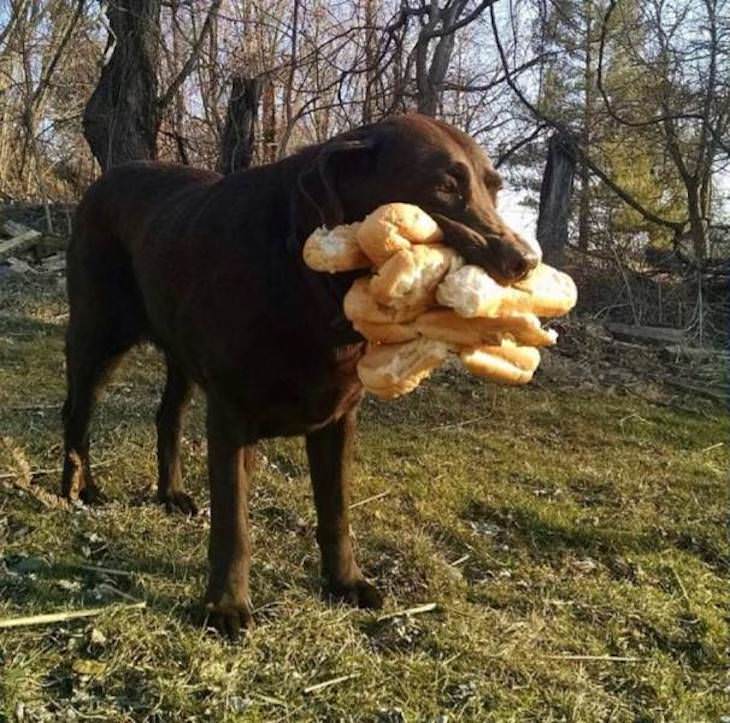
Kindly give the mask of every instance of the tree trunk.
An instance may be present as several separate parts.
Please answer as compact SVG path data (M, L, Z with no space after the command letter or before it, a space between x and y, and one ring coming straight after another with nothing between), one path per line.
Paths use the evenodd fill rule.
M594 89L592 41L592 17L593 13L592 0L585 0L584 7L586 19L586 29L584 47L584 104L581 133L581 147L585 149L591 148L592 139L591 128L593 124ZM583 157L579 162L580 190L578 217L578 245L581 250L588 250L590 236L590 173L586 161Z
M267 163L275 161L277 156L277 119L276 96L273 82L270 80L266 85L263 92L262 105L262 134L263 148L262 159Z
M253 159L255 136L255 124L263 87L263 81L262 77L246 78L238 74L233 77L231 93L228 103L226 121L222 139L218 170L226 174L249 167Z
M376 66L377 58L376 15L376 0L365 0L365 15L364 19L365 29L365 62L366 66L365 75L365 94L362 112L362 124L372 123L374 112L375 98L377 91L375 85L377 81L377 70Z
M689 235L691 239L696 263L701 264L708 258L709 252L709 225L704 211L701 197L696 183L689 183L687 186L688 210L689 218Z
M548 155L540 192L540 203L537 227L537 239L542 248L545 262L560 268L564 261L564 253L568 238L568 226L570 207L576 164L576 157L573 138L557 132L551 136L548 147Z
M113 52L109 61L103 68L99 82L85 109L83 118L84 134L94 156L104 170L127 161L139 159L154 159L156 155L156 138L159 125L157 68L159 52L161 0L116 0L109 4L107 12L111 29L110 43L114 43Z

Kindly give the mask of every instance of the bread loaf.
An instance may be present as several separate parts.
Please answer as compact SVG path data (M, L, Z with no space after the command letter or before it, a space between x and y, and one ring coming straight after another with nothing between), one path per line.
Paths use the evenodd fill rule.
M371 345L359 362L357 369L360 380L368 391L383 399L392 399L412 391L436 368L442 364L448 353L447 345L422 338L399 344Z
M358 230L357 240L361 248L376 266L380 266L394 254L403 249L409 248L411 244L430 243L439 243L443 238L443 234L434 220L417 206L403 203L391 203L380 207L367 216Z
M305 263L313 270L332 273L368 268L371 264L369 259L360 248L356 237L360 222L347 225L341 225L330 230L323 226L318 228L309 236L304 245L303 256Z

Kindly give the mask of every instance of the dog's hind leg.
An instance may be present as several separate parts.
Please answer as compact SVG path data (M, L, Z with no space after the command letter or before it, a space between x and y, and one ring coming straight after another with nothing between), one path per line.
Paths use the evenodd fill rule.
M178 511L193 516L197 513L197 507L192 497L183 490L180 457L180 442L182 418L191 396L192 386L184 371L167 355L167 379L157 417L158 490L157 495L159 502L164 505L168 512Z
M99 390L128 347L100 344L92 331L80 329L71 322L68 330L66 348L67 372L67 395L62 411L65 451L61 487L62 496L70 500L79 499L88 504L98 501L100 497L99 490L94 481L89 460L89 424Z
M382 606L382 596L375 587L366 581L355 560L350 533L349 514L349 493L357 411L353 410L336 422L306 436L306 448L309 461L318 521L317 538L321 553L322 573L330 596L361 608L378 608Z
M124 353L143 338L146 324L143 309L128 256L115 240L89 222L89 209L77 214L76 227L68 251L67 285L69 302L69 318L66 340L67 397L63 409L65 453L60 493L66 498L91 503L99 496L92 474L89 459L89 424L99 390Z

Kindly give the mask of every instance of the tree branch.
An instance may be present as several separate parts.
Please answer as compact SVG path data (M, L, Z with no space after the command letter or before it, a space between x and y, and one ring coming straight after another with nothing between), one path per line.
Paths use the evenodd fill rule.
M211 30L214 19L220 7L222 0L213 0L209 9L198 37L194 43L189 56L178 74L173 80L165 93L157 101L158 109L161 110L167 107L174 97L193 69L200 55L204 41Z

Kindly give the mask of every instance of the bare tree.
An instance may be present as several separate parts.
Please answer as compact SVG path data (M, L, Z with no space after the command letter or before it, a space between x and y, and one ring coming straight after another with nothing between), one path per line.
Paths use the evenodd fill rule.
M200 32L191 49L187 60L162 94L158 96L158 71L160 48L160 18L161 0L116 0L108 9L110 58L103 68L99 82L87 105L84 115L84 134L94 155L103 169L131 160L140 159L153 159L157 157L157 136L163 110L170 104L193 69L201 51L206 36L210 31L213 17L220 7L221 0L213 0Z
M218 169L223 173L229 173L249 167L253 161L254 153L256 119L260 103L264 80L261 76L247 78L240 75L234 75L232 82L232 87L227 109L226 121L222 139L219 163Z

